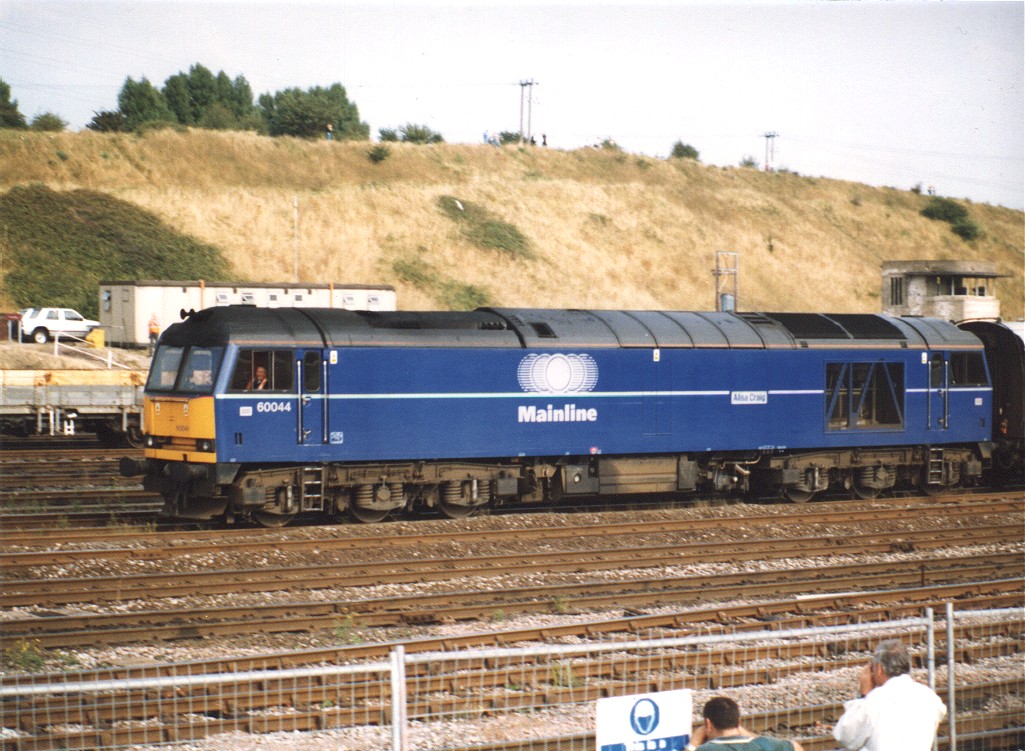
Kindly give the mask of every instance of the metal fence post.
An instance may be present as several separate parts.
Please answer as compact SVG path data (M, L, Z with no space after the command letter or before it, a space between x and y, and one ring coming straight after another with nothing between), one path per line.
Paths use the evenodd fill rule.
M395 646L391 653L391 683L392 705L392 751L407 751L407 699L404 646L400 644Z
M927 635L926 634L927 646L926 664L928 685L931 690L935 691L936 684L935 667L935 633L934 612L932 607L926 607L925 612ZM933 751L938 750L938 733L934 736L933 747Z
M935 635L934 612L932 607L926 607L925 612L927 635L927 649L926 664L929 688L935 691Z
M947 656L948 683L947 690L948 717L949 751L957 751L956 713L955 666L954 631L954 614L952 602L946 602Z

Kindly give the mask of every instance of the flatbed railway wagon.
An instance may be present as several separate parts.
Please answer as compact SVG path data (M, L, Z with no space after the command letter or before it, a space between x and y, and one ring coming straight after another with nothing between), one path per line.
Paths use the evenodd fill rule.
M50 370L0 370L0 430L7 435L19 436L36 435L64 436L92 432L104 443L111 446L127 443L142 446L143 385L147 374L142 371L106 370Z
M832 486L869 498L900 483L932 491L980 479L992 447L992 390L981 340L941 320L853 314L836 315L580 310L482 309L471 312L359 312L329 309L268 309L234 306L203 310L163 333L146 386L146 462L124 466L124 473L145 473L145 486L164 495L168 515L193 518L250 517L266 524L284 523L299 512L349 513L366 522L399 510L439 509L450 516L464 515L488 504L561 500L567 497L638 493L774 493L799 503ZM267 389L249 390L259 368L267 374Z

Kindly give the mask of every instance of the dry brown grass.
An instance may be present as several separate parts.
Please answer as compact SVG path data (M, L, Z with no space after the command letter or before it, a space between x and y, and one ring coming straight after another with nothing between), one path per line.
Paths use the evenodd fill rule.
M738 168L725 169L595 150L563 151L465 145L414 146L390 143L391 156L377 165L367 158L368 143L308 142L235 133L159 131L142 136L90 133L38 134L0 132L0 189L36 181L57 189L86 188L109 192L153 211L174 226L223 250L241 280L290 281L294 271L293 197L298 197L301 280L396 284L402 308L440 308L447 303L435 288L399 281L393 267L398 260L419 264L441 278L482 289L495 306L708 309L714 306L713 264L716 249L740 252L740 308L750 310L876 312L880 305L880 262L903 259L981 259L993 261L1010 277L997 285L1006 318L1024 316L1025 213L976 203L969 213L985 232L983 239L965 244L946 225L918 215L926 199L906 191ZM538 257L529 261L472 245L436 206L442 194L477 203L526 234Z

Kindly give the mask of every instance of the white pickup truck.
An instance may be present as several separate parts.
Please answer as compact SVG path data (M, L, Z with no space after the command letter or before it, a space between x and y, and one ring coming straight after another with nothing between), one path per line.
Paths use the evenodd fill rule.
M91 331L101 325L98 321L87 319L73 309L45 307L30 307L19 311L20 317L20 338L23 342L27 338L39 344L44 344L51 338L58 335L62 336L67 335L82 339Z

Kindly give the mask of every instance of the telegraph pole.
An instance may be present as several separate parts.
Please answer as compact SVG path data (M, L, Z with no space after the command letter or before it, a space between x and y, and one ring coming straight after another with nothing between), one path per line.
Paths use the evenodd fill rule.
M522 80L518 83L521 87L520 118L520 141L522 142L530 137L531 133L532 99L532 87L539 84L532 79L528 80ZM530 90L527 94L527 123L526 138L525 140L524 121L524 93L529 86Z
M766 140L765 165L765 171L772 171L771 165L774 158L774 144L773 140L779 135L775 132L768 132L762 135Z
M293 221L294 243L294 280L297 285L299 281L299 202L297 194L293 198Z

